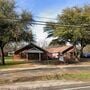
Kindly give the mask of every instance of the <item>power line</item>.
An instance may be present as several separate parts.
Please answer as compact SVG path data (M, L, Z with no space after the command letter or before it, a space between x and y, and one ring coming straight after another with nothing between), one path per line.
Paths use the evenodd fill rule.
M71 24L73 25L70 24L66 25L60 25L60 23L56 23L54 22L50 24L53 25L58 25L62 27L68 26L72 26L75 27L76 25L76 27L89 26L90 24L85 24L75 25ZM39 22L39 24L42 23L42 25L45 25L50 22L40 21L33 21L38 24Z
M39 23L31 22L31 24L36 25L41 25L39 26L43 25L43 26L47 24Z
M39 18L50 19L55 20L59 20L56 18L52 18L46 17L38 16L34 15L33 17Z
M35 21L32 22L35 22L45 24L46 24L51 22L40 21L33 20ZM72 24L71 26L88 26L90 24L86 24L74 25ZM53 25L56 24L54 25L59 25L61 24L59 23L52 22L51 24ZM66 25L60 25L62 26L70 26L70 24Z
M69 24L71 25L61 25L58 23L53 22L52 25L59 25L59 27L68 27L69 26L76 27L89 26L90 24L86 24L74 25ZM30 24L39 25L45 25L50 22L41 21L33 20L33 22L32 20ZM0 20L4 20L15 21L16 22L21 21L21 19L16 19L4 18L0 18ZM26 21L26 19L22 20L24 21Z
M50 22L44 21L42 21L38 20L40 21L37 20L32 21L35 22L46 24ZM60 24L58 23L52 22L52 24Z
M77 25L64 25L56 24L52 24L55 25L60 25L57 27L74 27L81 28L82 26L87 27L89 26L89 24L85 24ZM45 25L47 24L41 23L32 22L31 24L38 25Z
M45 17L35 16L33 17L37 18L41 19L40 18L52 20L59 20L55 18L49 18Z

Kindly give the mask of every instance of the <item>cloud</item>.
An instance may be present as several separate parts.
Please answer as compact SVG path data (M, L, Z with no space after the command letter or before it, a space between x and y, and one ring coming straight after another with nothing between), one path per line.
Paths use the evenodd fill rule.
M42 46L46 41L47 45L52 39L53 38L47 39L47 35L48 35L45 31L44 33L44 29L45 25L35 25L32 29L34 34L36 35L36 40L38 44L42 44L41 43L43 44L39 46ZM48 22L51 21L56 21L57 15L59 12L60 14L60 9L55 12L57 13L55 13L51 10L46 10L42 12L39 14L38 15L39 17L43 17L41 18L37 18L36 16L35 20L40 21ZM44 42L43 43L43 41L44 41Z

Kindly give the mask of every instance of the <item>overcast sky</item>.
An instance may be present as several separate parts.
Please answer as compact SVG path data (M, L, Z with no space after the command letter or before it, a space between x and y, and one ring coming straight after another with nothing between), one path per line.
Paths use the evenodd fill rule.
M21 11L23 9L27 9L25 10L31 11L32 15L33 15L36 20L47 21L49 21L49 19L42 18L38 18L34 16L36 16L50 18L56 18L57 14L59 14L63 11L62 10L68 7L77 6L82 6L86 4L90 4L90 0L16 0L18 8L18 11ZM32 28L34 33L35 34L36 34L37 41L41 41L46 38L47 34L43 32L43 26L37 25Z

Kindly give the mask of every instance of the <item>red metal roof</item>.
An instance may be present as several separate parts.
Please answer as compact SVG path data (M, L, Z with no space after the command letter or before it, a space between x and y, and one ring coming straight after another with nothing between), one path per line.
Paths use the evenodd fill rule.
M56 47L52 48L54 47L46 49L49 53L55 53L59 52L63 53L65 50L71 52L73 50L73 46L59 46L61 47Z

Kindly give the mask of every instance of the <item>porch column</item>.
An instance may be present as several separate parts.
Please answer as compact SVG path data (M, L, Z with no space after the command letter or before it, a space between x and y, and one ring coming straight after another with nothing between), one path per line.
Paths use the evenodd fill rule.
M41 53L39 53L39 61L41 61Z
M26 53L26 60L27 62L29 58L28 55L30 53Z

